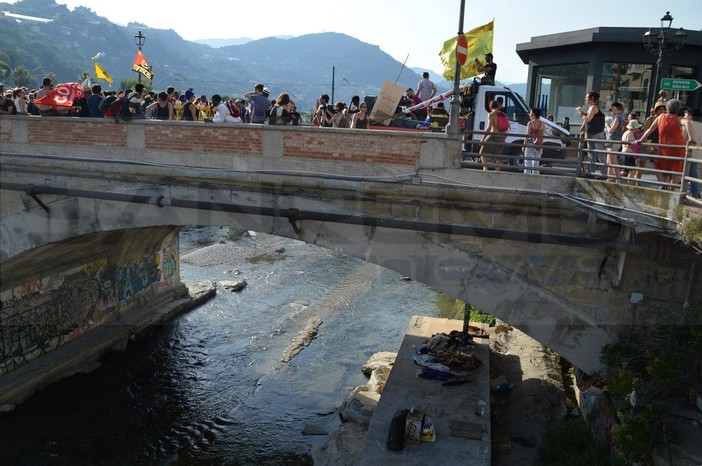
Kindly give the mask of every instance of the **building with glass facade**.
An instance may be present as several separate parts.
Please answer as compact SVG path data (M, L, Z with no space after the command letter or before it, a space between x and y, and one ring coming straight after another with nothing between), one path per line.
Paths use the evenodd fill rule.
M553 115L558 122L568 116L573 124L578 125L581 120L575 108L584 105L586 91L595 90L600 93L600 107L607 110L614 101L622 102L625 114L637 110L648 115L659 94L661 78L693 79L702 82L702 31L678 30L670 29L660 68L660 74L656 80L658 53L653 54L644 46L643 37L649 28L625 28L599 27L590 29L533 37L529 43L518 44L516 50L523 62L529 65L527 92L527 101L533 106L541 108L544 114ZM667 91L668 98L677 97L682 101L683 106L702 107L702 88L692 91ZM684 45L675 51L675 32L686 35Z

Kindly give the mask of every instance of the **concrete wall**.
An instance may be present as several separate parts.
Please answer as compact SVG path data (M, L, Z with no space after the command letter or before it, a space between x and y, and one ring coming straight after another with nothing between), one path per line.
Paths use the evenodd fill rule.
M0 377L74 340L99 327L107 326L134 310L149 307L153 308L182 296L183 292L179 274L179 228L169 226L99 233L33 249L3 263L0 287Z

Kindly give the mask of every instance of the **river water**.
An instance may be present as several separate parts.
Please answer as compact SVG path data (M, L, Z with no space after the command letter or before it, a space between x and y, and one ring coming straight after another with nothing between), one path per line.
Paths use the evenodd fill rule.
M226 240L226 228L186 228L181 235L181 279L192 282L246 279L248 285L240 292L219 291L213 300L180 316L148 335L131 342L124 352L110 352L101 359L102 366L92 373L73 376L49 387L9 413L0 415L0 465L311 465L308 453L312 445L325 442L325 435L304 435L303 428L313 426L330 433L340 425L337 409L353 387L367 382L359 368L371 354L380 351L397 351L412 315L436 315L437 293L422 284L403 280L400 275L357 259L289 239L260 234L233 241ZM279 361L284 350L312 316L323 318L317 338L288 364Z

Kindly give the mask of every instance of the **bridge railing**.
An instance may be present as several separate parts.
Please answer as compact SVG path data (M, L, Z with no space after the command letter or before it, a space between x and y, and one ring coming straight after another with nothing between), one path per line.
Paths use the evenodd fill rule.
M550 135L536 167L528 167L523 151L525 135L514 133L501 133L513 142L480 142L472 140L474 135L480 137L488 133L481 131L466 131L466 137L468 142L464 142L462 168L495 170L519 173L540 174L594 178L652 188L661 188L686 193L688 199L696 203L701 201L687 193L693 183L702 183L699 177L702 169L702 160L693 158L695 152L701 151L702 147L689 144L685 146L650 143L641 143L640 153L627 153L620 151L614 151L608 147L610 141L574 136L562 137ZM671 160L671 156L657 155L661 148L685 149L682 172L666 170L655 167L657 160ZM485 160L481 159L480 150L482 146L502 148L499 154L485 154ZM590 142L601 144L601 149L587 149ZM616 159L615 163L607 163L607 154L615 154ZM631 160L626 160L626 155L633 156L633 165ZM621 142L622 145L628 145L628 142ZM558 141L562 145L554 145ZM696 171L692 167L698 167Z

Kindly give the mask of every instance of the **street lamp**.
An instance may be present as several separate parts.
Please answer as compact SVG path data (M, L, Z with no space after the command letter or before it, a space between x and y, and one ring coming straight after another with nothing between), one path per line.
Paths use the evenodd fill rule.
M333 105L335 104L334 99L335 89L336 85L337 85L341 83L345 81L346 85L350 85L349 81L345 78L343 78L338 81L335 80L335 67L334 65L332 69L331 98L331 102L329 102Z
M138 51L141 51L143 46L145 42L145 37L140 30L137 32L139 33L134 36L135 42L138 48ZM138 83L141 83L141 75L142 74L137 71L138 79Z
M145 42L145 37L140 30L134 37L135 41L135 43L140 51Z
M673 34L673 43L670 42L670 30L673 20L669 10L661 19L661 25L660 29L657 33L650 28L647 32L643 34L643 43L647 50L652 54L657 56L656 66L652 81L653 87L653 93L650 95L654 95L658 85L658 81L661 77L661 72L663 57L667 54L671 54L683 46L686 40L687 36L682 27ZM651 105L647 106L650 110Z

